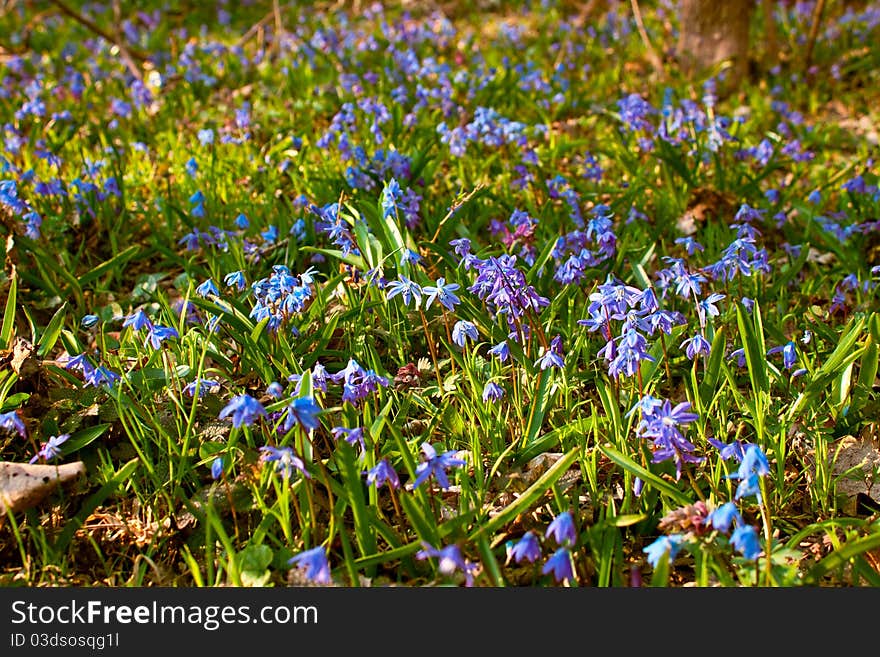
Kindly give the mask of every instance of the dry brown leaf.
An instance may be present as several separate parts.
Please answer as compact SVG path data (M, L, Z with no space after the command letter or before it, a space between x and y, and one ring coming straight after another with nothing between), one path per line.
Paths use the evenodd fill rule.
M61 484L70 483L86 473L84 462L78 461L71 463L56 465L33 464L9 462L0 462L0 517L8 511L17 512L36 506Z
M832 473L836 480L836 490L837 494L846 496L853 507L856 503L856 497L860 494L865 494L880 505L880 482L874 480L873 475L880 467L880 452L872 441L844 435L833 449L833 458ZM848 471L855 471L845 476L839 476ZM858 476L860 469L862 476Z

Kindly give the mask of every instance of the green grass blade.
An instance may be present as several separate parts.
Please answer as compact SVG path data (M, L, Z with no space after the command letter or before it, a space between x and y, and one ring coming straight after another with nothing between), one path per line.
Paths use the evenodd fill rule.
M14 327L15 311L17 300L17 277L13 276L11 279L3 317L2 328L0 328L0 340L5 348L11 348Z

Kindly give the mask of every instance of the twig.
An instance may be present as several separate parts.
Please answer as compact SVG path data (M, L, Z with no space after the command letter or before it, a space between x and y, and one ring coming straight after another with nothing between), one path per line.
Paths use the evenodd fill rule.
M262 29L266 24L275 19L275 11L273 9L247 30L235 43L235 47L240 47L242 46Z
M657 74L663 77L665 73L662 61L651 44L646 31L639 6L638 0L631 0L631 4L637 28L646 50L646 55Z
M817 0L812 16L810 29L807 42L804 53L803 66L803 72L806 73L810 66L813 51L818 35L818 33L825 7L825 0Z
M51 3L58 8L61 12L99 36L108 42L114 44L118 48L123 59L130 72L139 80L143 81L143 74L140 68L134 60L142 62L147 60L147 56L136 50L130 49L122 39L108 32L92 21L74 10L61 0L50 0Z
M439 223L434 235L430 240L433 244L437 240L442 228L447 221L453 216L456 211L468 201L478 192L486 186L481 182L475 186L475 188L463 196L461 196L454 200L447 213Z

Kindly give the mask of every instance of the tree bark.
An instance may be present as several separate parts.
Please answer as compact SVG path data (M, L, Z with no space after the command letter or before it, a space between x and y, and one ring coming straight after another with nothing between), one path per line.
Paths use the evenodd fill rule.
M723 86L734 90L746 75L748 70L749 28L755 0L680 0L680 32L677 47L677 55L681 66L685 72L691 75L701 75L726 61L730 63Z

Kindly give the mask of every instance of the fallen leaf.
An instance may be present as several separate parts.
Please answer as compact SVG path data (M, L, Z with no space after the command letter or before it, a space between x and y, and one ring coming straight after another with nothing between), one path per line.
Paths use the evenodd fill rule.
M855 509L857 495L862 494L867 496L880 505L880 484L874 479L880 469L880 452L870 439L862 439L851 436L845 436L838 441L836 446L832 448L835 455L832 467L832 474L835 479L836 491L838 495L845 495L850 506Z
M61 484L70 483L86 473L84 462L79 461L58 465L32 464L9 462L0 462L0 517L8 511L17 512L36 506Z

